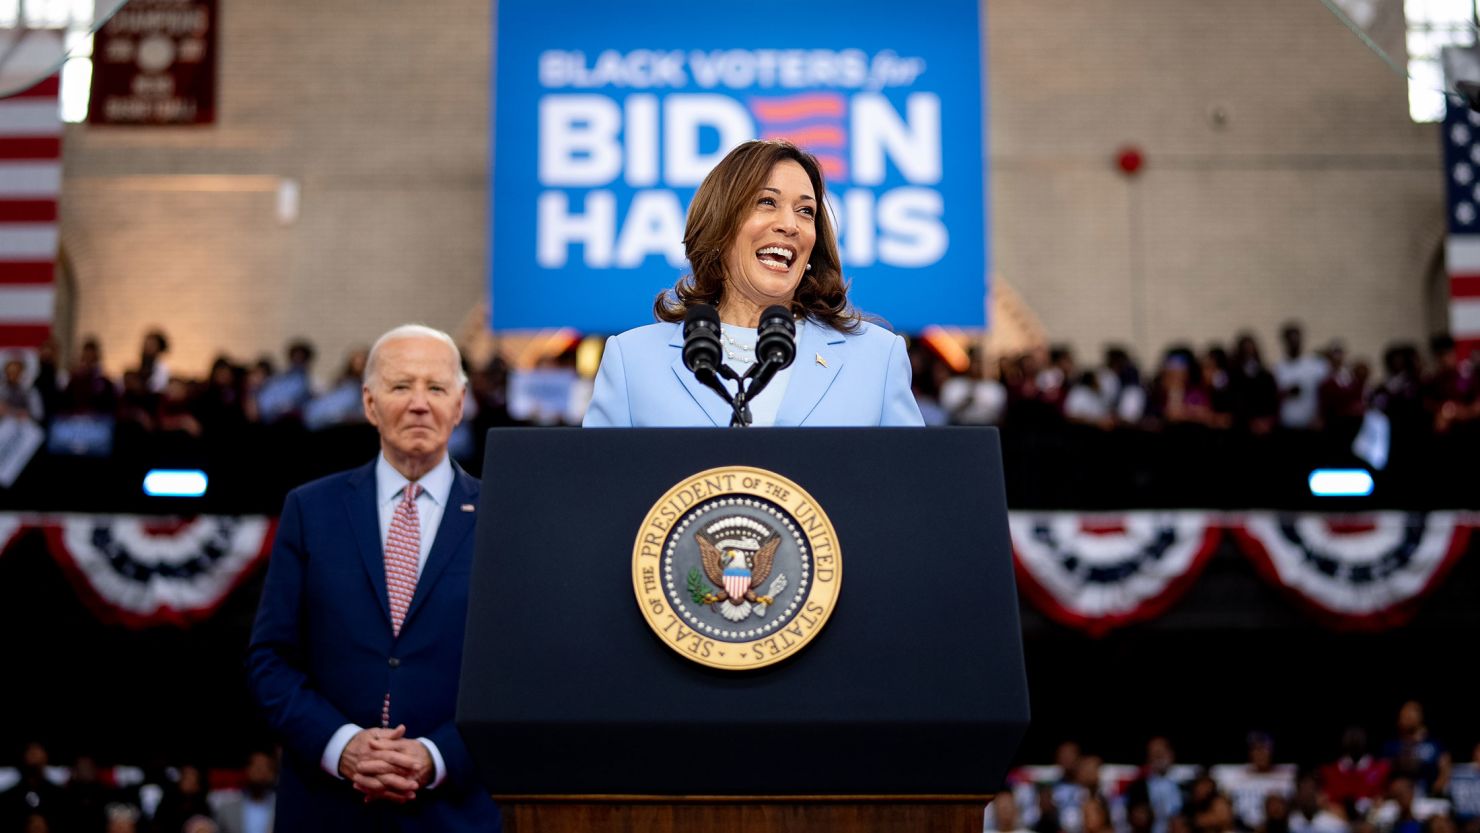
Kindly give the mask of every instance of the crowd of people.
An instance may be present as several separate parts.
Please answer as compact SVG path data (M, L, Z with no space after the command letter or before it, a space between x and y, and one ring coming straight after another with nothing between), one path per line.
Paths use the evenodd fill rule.
M1151 737L1141 764L1108 764L1071 740L1058 744L1054 764L1016 767L984 816L986 833L1475 833L1480 830L1480 746L1453 751L1429 732L1422 705L1412 701L1401 706L1391 739L1371 746L1364 728L1349 727L1327 761L1280 763L1274 738L1260 730L1248 733L1246 762L1205 766L1179 763L1171 739ZM16 768L0 771L0 824L6 830L93 833L232 833L271 830L277 762L272 753L253 751L240 770L207 770L198 766L101 768L91 756L78 756L68 768L51 767L43 744L28 743Z
M318 390L313 379L314 346L304 339L295 340L287 346L285 363L279 367L266 355L251 363L239 363L225 355L217 357L203 380L172 373L168 363L169 341L164 331L152 330L144 337L137 363L115 380L104 371L102 352L96 338L84 340L71 367L61 368L55 343L43 344L31 369L16 355L5 361L5 383L0 389L0 414L25 417L44 424L67 417L96 417L134 424L148 431L177 431L198 437L208 431L227 431L246 423L272 423L294 419L313 429L363 419L359 393L366 355L364 348L351 350L340 373L327 389Z
M1168 347L1153 372L1144 372L1125 346L1109 346L1099 366L1083 366L1067 346L1054 346L997 358L991 365L977 349L970 350L970 368L958 374L923 338L911 342L914 393L928 424L1052 425L1070 423L1097 427L1155 430L1181 424L1262 435L1278 430L1319 431L1350 439L1373 414L1382 416L1390 433L1448 433L1480 426L1480 355L1461 356L1452 338L1442 333L1430 339L1427 362L1414 344L1398 343L1385 350L1380 378L1364 359L1350 360L1339 341L1308 352L1301 326L1292 322L1281 329L1282 358L1267 364L1256 336L1237 334L1231 350L1215 343L1200 351L1182 343ZM98 341L84 340L71 367L59 367L55 345L44 345L32 366L17 357L7 358L0 386L0 416L15 416L55 428L63 447L101 421L198 436L252 424L298 423L310 430L363 422L360 388L367 350L351 349L330 385L319 385L314 374L315 347L303 338L289 343L281 366L265 355L250 363L219 355L203 379L170 372L167 334L155 329L144 337L137 363L115 380L105 373ZM519 374L498 356L485 367L470 370L465 414L493 416L493 423L579 424L590 383L575 376L572 354L536 373Z
M1155 736L1146 743L1145 760L1138 765L1108 765L1070 740L1059 745L1054 765L1014 769L1008 786L987 809L984 829L998 833L1353 833L1475 833L1480 830L1480 742L1467 754L1455 754L1429 732L1421 703L1410 701L1400 708L1393 737L1379 747L1370 746L1365 729L1349 728L1328 760L1301 764L1278 763L1276 743L1267 732L1249 732L1247 762L1203 767L1178 764L1171 740Z
M1282 429L1355 436L1368 414L1382 414L1393 432L1411 431L1445 433L1480 424L1480 356L1460 356L1453 338L1443 333L1430 339L1427 364L1415 344L1391 344L1384 352L1381 379L1364 359L1350 360L1340 341L1315 352L1307 351L1302 325L1290 322L1281 329L1282 357L1268 364L1254 334L1237 334L1231 350L1216 342L1200 352L1187 344L1169 345L1153 373L1144 373L1125 346L1107 347L1100 367L1078 365L1069 347L1057 346L999 358L993 372L979 352L972 352L969 370L956 374L919 340L912 347L915 392L929 423L1019 425L1069 422L1109 429L1123 427L1152 430L1186 424L1263 434Z
M270 833L273 826L277 772L277 756L261 750L250 754L241 769L214 771L192 764L143 768L124 766L102 768L91 755L78 755L69 767L51 767L47 747L38 741L27 742L17 767L0 771L0 829L27 833Z

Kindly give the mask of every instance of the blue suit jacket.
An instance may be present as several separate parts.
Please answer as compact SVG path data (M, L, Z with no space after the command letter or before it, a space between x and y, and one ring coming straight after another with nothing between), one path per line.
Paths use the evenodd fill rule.
M790 380L777 413L776 426L921 426L924 422L911 390L911 370L903 339L880 327L864 323L856 334L844 334L810 320L800 330ZM589 427L728 427L732 409L718 394L700 384L682 362L682 323L659 323L630 330L608 340L583 425Z
M299 487L287 495L248 652L248 674L256 698L285 746L285 761L279 787L275 828L278 832L376 829L416 831L498 831L499 812L475 776L471 759L454 723L473 550L474 512L461 511L464 504L477 505L479 482L454 466L454 480L442 520L398 637L392 634L376 497L375 464L371 464ZM382 802L366 805L350 783L325 774L318 763L331 736L341 725L378 726L385 692L392 696L392 721L407 725L406 736L432 739L443 756L448 778L435 789L419 791L417 800L400 807Z

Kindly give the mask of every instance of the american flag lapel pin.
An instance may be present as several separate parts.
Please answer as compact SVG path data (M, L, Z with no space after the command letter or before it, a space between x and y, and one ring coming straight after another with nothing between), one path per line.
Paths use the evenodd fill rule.
M460 506L461 511L466 512L475 512L476 508L474 504L470 503L465 503Z

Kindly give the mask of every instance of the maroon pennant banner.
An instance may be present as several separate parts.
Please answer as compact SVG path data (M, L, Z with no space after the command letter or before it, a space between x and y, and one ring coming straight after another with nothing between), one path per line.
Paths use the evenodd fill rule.
M130 0L95 34L92 83L88 121L98 125L182 125L207 124L215 122L217 0Z

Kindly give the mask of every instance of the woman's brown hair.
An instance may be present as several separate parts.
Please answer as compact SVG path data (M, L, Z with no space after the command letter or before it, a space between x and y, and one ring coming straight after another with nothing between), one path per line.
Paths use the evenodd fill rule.
M693 272L681 278L672 289L662 291L655 300L654 313L659 320L673 322L682 321L689 307L699 304L721 305L726 285L724 260L734 238L775 165L788 159L801 165L809 178L819 207L816 216L816 240L810 258L810 268L804 271L791 303L793 316L810 318L841 332L855 332L861 317L848 303L834 227L825 202L825 185L817 158L784 140L748 141L732 150L704 179L690 204L683 242Z

